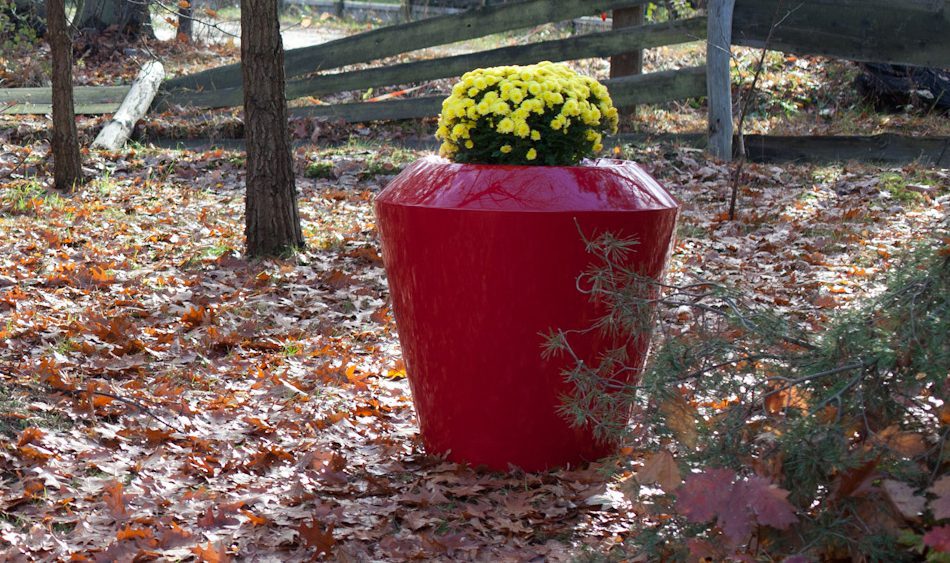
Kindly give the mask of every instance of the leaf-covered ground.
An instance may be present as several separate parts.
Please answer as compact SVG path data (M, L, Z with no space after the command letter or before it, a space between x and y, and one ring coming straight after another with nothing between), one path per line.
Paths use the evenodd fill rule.
M3 144L0 159L0 528L1 558L99 560L305 560L318 556L345 560L468 559L501 561L562 560L608 549L625 541L629 523L648 509L624 496L624 483L642 461L635 450L602 465L535 474L483 473L423 453L389 307L371 206L372 197L404 163L421 153L363 144L333 150L299 149L297 156L300 207L308 250L283 260L250 262L243 259L243 154L218 150L191 152L141 148L85 155L94 182L64 197L48 192L47 146ZM891 170L851 164L825 167L750 165L741 191L739 221L725 220L731 170L691 149L617 149L662 179L684 205L671 275L677 282L694 276L742 287L761 302L796 314L818 330L832 310L869 293L895 254L948 214L948 173L914 166ZM619 469L619 477L603 478L607 469Z

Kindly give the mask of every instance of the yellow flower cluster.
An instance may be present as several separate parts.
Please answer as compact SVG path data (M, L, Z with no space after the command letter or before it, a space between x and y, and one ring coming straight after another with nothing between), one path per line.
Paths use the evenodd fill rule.
M463 75L443 104L436 135L442 142L440 155L462 162L532 164L536 163L565 165L576 164L580 159L602 150L602 132L616 132L618 116L606 88L595 80L578 74L563 64L544 62L530 66L508 66L474 70Z

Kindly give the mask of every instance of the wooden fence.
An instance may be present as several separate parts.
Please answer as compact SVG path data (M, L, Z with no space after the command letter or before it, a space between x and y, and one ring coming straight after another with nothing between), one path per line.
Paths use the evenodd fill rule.
M723 158L731 156L733 113L729 76L730 44L857 60L943 67L950 66L950 15L946 0L709 0L709 16L625 28L467 54L332 73L325 72L413 51L608 11L647 5L649 0L520 0L389 26L318 45L285 52L288 99L422 82L459 75L475 67L611 56L635 50L708 39L707 66L621 77L606 82L617 105L623 106L709 96L710 119L709 150ZM233 64L165 81L153 109L170 109L180 105L207 108L236 106L242 103L240 65ZM440 110L441 96L384 101L298 107L290 111L292 115L333 117L351 121L388 120L435 116ZM49 111L49 88L0 90L0 111L15 113L44 113ZM77 88L75 92L77 113L114 112L128 87Z

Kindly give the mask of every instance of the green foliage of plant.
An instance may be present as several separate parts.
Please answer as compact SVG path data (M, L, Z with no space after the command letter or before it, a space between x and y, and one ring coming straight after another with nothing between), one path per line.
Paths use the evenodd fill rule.
M660 22L696 16L698 11L690 0L665 0L661 2L652 2L646 5L644 14L647 21L656 22Z
M39 41L36 30L32 24L35 20L35 15L22 13L24 9L13 0L0 0L0 84L20 86L34 86L44 82L51 68L50 63L37 55L37 48Z
M652 560L711 557L717 560L735 557L774 560L798 555L805 560L854 560L887 561L940 560L945 555L913 539L946 522L934 516L943 493L933 486L947 471L949 459L950 409L947 405L950 367L950 226L945 224L906 255L892 273L885 291L859 308L841 314L818 334L764 308L748 304L740 292L702 281L686 286L664 286L625 267L626 256L636 251L635 241L615 239L608 234L587 244L599 264L584 274L581 285L608 311L595 328L635 337L664 319L677 330L666 334L635 385L619 385L610 377L630 367L623 349L609 351L597 366L574 361L564 374L578 389L565 403L562 411L578 425L591 425L599 436L632 444L647 460L636 476L638 486L659 484L663 493L640 495L664 517L644 520L636 536L637 548ZM572 357L571 334L560 331L551 334L546 352ZM708 504L726 486L735 491L717 505ZM659 481L657 468L663 459L669 460Z

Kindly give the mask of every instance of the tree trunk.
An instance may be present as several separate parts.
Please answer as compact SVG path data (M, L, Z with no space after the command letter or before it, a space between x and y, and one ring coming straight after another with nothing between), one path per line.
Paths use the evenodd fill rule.
M641 74L643 62L643 50L636 50L612 56L610 60L610 78ZM644 21L643 5L634 7L614 10L612 14L612 29L619 29L634 26L643 25ZM620 108L623 124L628 125L636 116L636 106L632 105Z
M193 40L193 7L190 1L178 4L178 20L177 39L182 42L191 43Z
M82 181L81 160L74 114L72 78L72 43L66 21L64 0L46 0L47 21L48 29L47 34L51 49L52 67L52 111L53 123L51 145L54 173L54 185L56 189L66 191Z
M82 10L77 20L76 28L84 32L101 33L112 28L120 34L130 38L137 38L143 34L147 37L153 37L151 25L149 8L147 0L85 0L82 5Z
M102 129L90 147L115 151L121 148L131 135L137 122L146 114L160 87L164 74L164 68L161 62L153 60L145 63L142 68L122 103L111 119Z
M241 55L243 79L247 160L246 167L246 253L251 256L275 256L292 248L304 246L298 211L285 97L285 80L282 45L278 21L277 0L241 0Z

